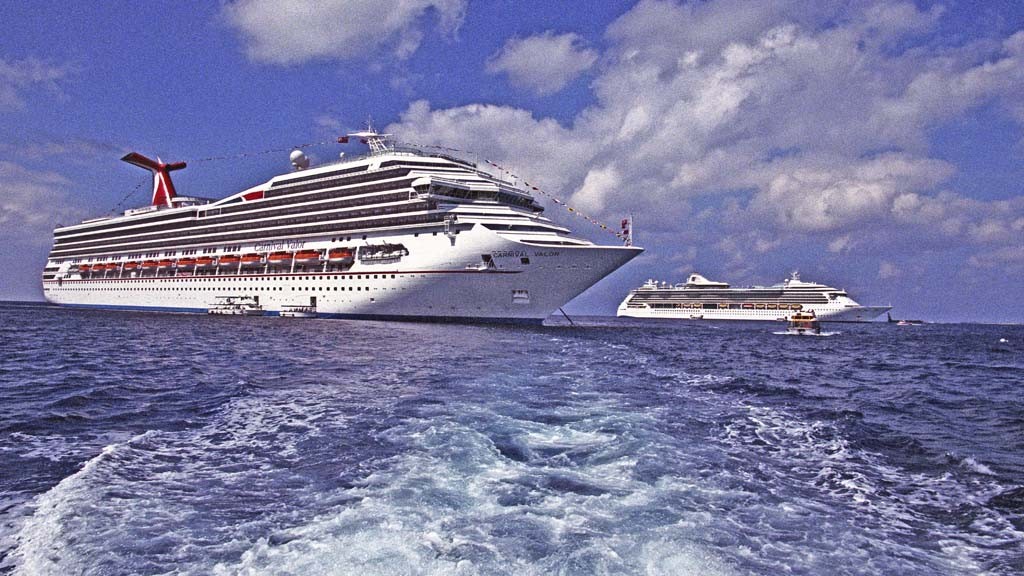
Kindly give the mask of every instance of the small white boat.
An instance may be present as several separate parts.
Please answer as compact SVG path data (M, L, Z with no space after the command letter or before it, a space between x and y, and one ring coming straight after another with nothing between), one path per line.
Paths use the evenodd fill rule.
M317 318L317 313L315 305L282 305L279 315L282 317L301 318Z
M791 315L789 319L789 323L787 329L787 333L799 335L820 335L821 331L820 322L813 311L808 312L797 312Z
M806 336L831 336L839 334L841 332L823 332L820 326L820 322L812 310L811 312L798 312L792 315L788 321L789 323L786 331L773 332L774 334L783 335Z
M262 316L264 312L257 299L249 296L218 296L216 301L208 310L208 314L226 315Z

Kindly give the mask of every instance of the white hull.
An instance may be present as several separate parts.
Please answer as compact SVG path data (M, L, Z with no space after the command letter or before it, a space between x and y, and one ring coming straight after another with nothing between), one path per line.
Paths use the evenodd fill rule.
M790 316L798 311L792 310L745 310L723 309L655 309L627 308L621 305L617 312L617 316L640 318L658 318L753 321L788 321ZM809 304L803 306L802 311L807 312L813 311L819 320L831 322L870 322L891 308L887 306L859 306L823 304L819 305Z
M312 271L289 273L259 270L241 274L161 276L88 279L69 278L44 282L44 295L49 302L69 306L197 312L205 312L219 296L253 296L267 314L278 315L283 307L305 303L314 296L318 317L331 317L518 322L538 323L576 296L641 252L639 248L589 245L537 246L512 240L478 225L451 237L440 233L375 235L365 242L398 242L409 248L409 254L395 261L357 262L344 272ZM328 238L298 242L302 249L327 249L339 246ZM491 266L482 265L482 254L491 256Z

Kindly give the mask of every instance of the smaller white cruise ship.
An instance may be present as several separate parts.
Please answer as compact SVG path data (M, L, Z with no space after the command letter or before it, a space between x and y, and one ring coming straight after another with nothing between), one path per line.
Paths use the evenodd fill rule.
M869 322L892 308L888 306L862 306L848 296L846 292L826 285L800 280L799 273L795 272L782 283L766 287L758 286L733 288L727 283L711 281L699 274L691 274L685 284L670 285L650 279L641 287L631 291L618 308L617 315L641 318L673 318L699 320L765 320L788 321L791 316L799 312L812 312L820 321L843 322Z

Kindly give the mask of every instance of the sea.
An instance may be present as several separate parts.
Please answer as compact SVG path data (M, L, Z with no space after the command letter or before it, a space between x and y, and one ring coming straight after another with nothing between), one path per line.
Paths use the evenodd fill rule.
M777 324L649 321L594 317L554 318L545 327L525 327L190 315L65 309L39 305L0 305L0 574L179 574L600 575L1024 574L1024 326L961 324L899 326L883 323L825 325L830 337L785 336Z

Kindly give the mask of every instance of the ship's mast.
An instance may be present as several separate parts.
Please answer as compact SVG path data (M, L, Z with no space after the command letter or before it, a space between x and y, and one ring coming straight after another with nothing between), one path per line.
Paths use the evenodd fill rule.
M373 129L372 125L368 121L366 130L351 133L347 134L347 138L359 138L360 142L368 145L372 155L377 155L389 152L391 148L388 143L388 139L392 134L382 134L378 133Z

